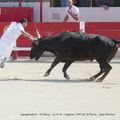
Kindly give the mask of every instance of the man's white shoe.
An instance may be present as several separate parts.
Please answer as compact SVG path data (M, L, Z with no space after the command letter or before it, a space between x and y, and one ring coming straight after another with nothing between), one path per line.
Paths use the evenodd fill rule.
M0 65L1 68L4 68L5 64L5 62L8 60L6 59L8 58L4 57Z

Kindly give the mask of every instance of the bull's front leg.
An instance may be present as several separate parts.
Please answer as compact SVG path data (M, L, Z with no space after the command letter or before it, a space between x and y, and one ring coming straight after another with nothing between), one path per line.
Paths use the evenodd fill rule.
M51 66L44 75L44 77L50 76L49 75L51 71L59 62L57 58L53 61L53 62Z
M69 76L66 72L68 68L72 63L71 61L67 62L66 62L62 70L65 78L68 80L71 78Z

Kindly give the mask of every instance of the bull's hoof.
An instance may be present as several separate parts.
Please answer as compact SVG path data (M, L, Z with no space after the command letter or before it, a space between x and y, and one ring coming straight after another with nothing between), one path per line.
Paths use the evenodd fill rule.
M50 74L46 72L44 75L44 77L50 76L48 75Z
M90 76L89 81L94 81L95 79L95 77L91 77Z
M102 82L104 80L101 78L99 78L95 81L98 82Z
M63 76L68 80L70 80L70 78L67 74L66 76Z

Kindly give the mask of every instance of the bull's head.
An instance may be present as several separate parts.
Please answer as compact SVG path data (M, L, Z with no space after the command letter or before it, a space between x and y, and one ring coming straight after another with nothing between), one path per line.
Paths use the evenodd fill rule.
M37 28L36 27L37 39L38 40L34 40L32 43L32 47L30 53L30 57L31 59L35 58L35 60L38 60L43 53L44 51L42 45L42 39L39 33Z

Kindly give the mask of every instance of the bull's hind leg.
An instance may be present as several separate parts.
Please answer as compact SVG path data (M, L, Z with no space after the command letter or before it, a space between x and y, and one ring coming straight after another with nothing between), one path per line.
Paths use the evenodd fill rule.
M93 76L88 79L91 81L93 81L105 72L103 71L105 70L101 69L100 72Z
M69 76L66 72L68 68L72 63L71 61L67 62L66 62L62 70L65 78L68 80L71 78Z
M104 75L103 73L102 77L101 77L96 81L98 82L102 82L104 79L108 74L112 68L106 61L103 61L100 63L102 67L104 70Z
M104 73L104 70L100 64L99 63L100 68L100 72L89 78L90 81L93 81L97 78Z
M53 62L51 66L44 75L44 77L47 77L50 73L53 68L59 63L58 59L56 58Z

